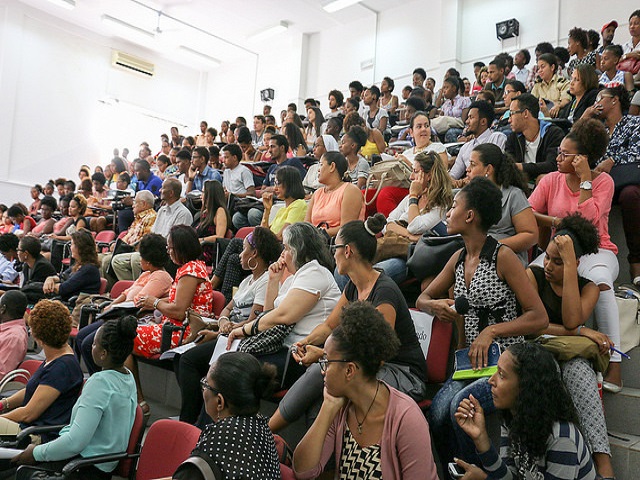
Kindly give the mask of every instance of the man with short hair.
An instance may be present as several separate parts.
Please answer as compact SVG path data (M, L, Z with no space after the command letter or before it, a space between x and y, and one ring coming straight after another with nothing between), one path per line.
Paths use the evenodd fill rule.
M504 150L507 137L503 134L499 132L494 132L490 129L495 117L494 111L489 103L482 101L476 101L470 105L466 123L467 136L472 138L462 146L450 171L450 176L455 180L462 179L466 174L466 170L469 165L472 150L478 145L488 143L492 143Z
M506 84L505 69L506 68L504 60L501 58L495 57L489 64L488 71L489 81L483 89L491 91L494 93L496 100L496 104L499 108L504 104L503 100L504 88ZM500 109L496 107L496 113L503 113L498 111Z
M222 148L221 153L222 160L225 166L223 180L223 184L226 194L231 194L237 197L242 198L249 196L255 196L255 186L252 173L249 169L240 163L243 155L241 148L236 144L227 144Z
M160 190L162 186L162 180L152 172L149 162L143 159L137 159L134 164L134 171L137 181L136 191L148 190L157 197L160 195Z
M350 81L349 86L350 98L356 98L361 101L364 88L363 84L359 81L355 80L351 82Z
M511 128L508 121L510 116L509 107L512 100L521 94L526 93L526 88L523 83L517 80L508 80L505 87L503 99L505 103L506 110L495 126L495 130L503 133L508 136L511 132Z
M271 111L272 109L271 105L265 104L263 107L263 116L267 117L265 116L271 115Z
M557 150L564 136L562 129L553 124L539 119L539 108L538 99L529 93L523 93L511 101L509 109L510 113L509 122L513 132L508 136L504 151L513 155L516 162L516 166L526 174L529 180L534 181L541 175L557 170Z
M181 149L177 154L177 170L175 178L177 178L181 185L181 198L186 199L187 184L189 180L189 170L191 166L191 152L187 149Z
M363 100L365 107L364 114L362 115L369 128L377 128L383 135L388 125L388 110L379 107L379 100L381 92L377 86L373 85L365 90Z
M207 143L205 137L206 131L208 127L208 123L204 120L200 122L200 131L201 133L195 137L195 146L207 146Z
M28 302L26 295L17 289L4 293L0 299L0 379L4 378L6 374L16 369L24 359L27 351L28 337L24 317Z
M188 173L188 178L186 186L186 192L188 193L194 190L199 191L203 191L205 182L209 180L216 180L222 183L222 177L218 171L210 167L208 164L210 156L208 149L205 147L196 147L191 156L191 164Z
M253 147L257 149L263 145L263 139L266 123L264 115L255 115L253 124L254 128L251 132L251 138Z
M523 84L525 84L529 75L529 69L526 68L526 65L531 61L531 55L527 49L522 49L515 55L514 60L514 66L511 72L513 75L515 80L519 81Z
M325 120L330 119L328 118L336 117L341 115L341 108L344 102L344 98L343 93L336 89L330 91L328 96L329 106L330 111L324 115Z
M14 233L8 233L0 235L0 282L7 284L15 284L19 274L15 269L15 265L17 258L17 251L19 243L19 239Z
M608 46L613 45L614 35L615 37L615 32L618 26L618 22L616 20L612 20L603 26L601 30L602 41L602 45L597 52L601 54L604 49Z
M161 190L161 198L165 203L158 211L156 215L156 219L151 229L151 233L156 233L167 238L171 227L178 225L191 225L193 222L193 217L189 210L184 206L180 200L182 187L179 181L174 178L168 178L163 182ZM135 280L141 275L140 258L140 254L136 252L114 255L111 261L114 272L119 280Z

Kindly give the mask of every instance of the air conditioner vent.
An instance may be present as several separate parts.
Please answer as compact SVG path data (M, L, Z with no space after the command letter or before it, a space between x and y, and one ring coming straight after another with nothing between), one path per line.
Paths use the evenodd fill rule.
M154 64L141 59L129 54L119 51L113 51L112 56L112 66L119 67L131 71L137 72L146 76L151 77L154 75Z

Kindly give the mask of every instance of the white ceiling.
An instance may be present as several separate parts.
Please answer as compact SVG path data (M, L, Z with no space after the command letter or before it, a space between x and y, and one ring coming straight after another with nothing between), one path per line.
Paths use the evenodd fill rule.
M102 23L102 15L108 15L150 32L155 32L158 27L161 33L157 33L153 39L139 41L128 38L124 39L149 48L168 58L182 63L173 49L179 45L185 45L224 62L236 62L238 58L260 49L263 42L250 41L248 37L283 21L289 23L289 31L279 35L312 33L339 25L345 25L364 15L372 15L371 10L384 11L398 6L397 0L367 0L332 14L328 13L321 7L331 0L237 0L233 1L211 0L76 0L76 8L70 11L59 7L46 0L19 0L23 3L71 23L107 37L119 36L107 25Z

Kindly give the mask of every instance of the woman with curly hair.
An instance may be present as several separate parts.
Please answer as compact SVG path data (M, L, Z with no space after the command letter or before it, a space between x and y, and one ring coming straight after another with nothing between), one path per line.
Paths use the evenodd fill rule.
M303 376L292 387L279 404L279 408L271 418L270 425L273 431L277 431L307 413L307 419L315 419L322 400L322 376L317 362L322 356L322 346L332 332L340 323L343 307L359 300L365 300L381 313L397 334L401 348L377 372L378 379L419 401L426 395L424 381L426 374L423 353L421 349L404 295L394 281L382 271L374 269L373 262L377 246L376 236L384 227L386 218L381 214L377 214L363 222L358 220L347 223L341 228L333 248L338 274L347 278L348 282L336 306L324 322L319 325L308 335L294 345L293 359L298 363L309 367Z
M590 48L589 36L587 31L579 27L575 27L569 31L568 42L568 50L570 55L576 57L567 64L567 72L570 76L578 65L589 64L596 68L596 51Z
M364 129L366 135L364 144L361 145L360 151L360 155L366 159L370 160L372 155L380 154L384 152L386 148L386 144L383 136L379 129L375 128L370 128L362 117L355 111L347 114L344 119L343 128L345 133L349 132L354 126L358 126Z
M337 467L336 478L351 478L357 472L359 478L417 478L433 480L438 478L431 448L429 427L422 413L413 399L378 379L377 372L388 359L395 357L401 344L391 326L374 306L366 302L356 302L347 306L340 312L341 322L327 338L319 364L324 378L324 400L318 416L294 452L293 467L298 479L316 478L334 453Z
M499 454L492 444L486 429L484 410L480 402L472 395L460 402L455 415L456 423L472 439L480 458L481 468L458 459L456 463L466 471L466 478L491 479L524 478L556 478L582 480L595 479L596 475L587 444L580 430L579 420L572 401L562 381L559 369L552 354L539 345L532 343L522 343L511 346L499 357L498 370L489 381L495 407L502 411L504 420L501 430L501 441Z
M512 157L506 154L496 145L487 143L476 146L472 151L466 177L470 179L477 177L487 177L501 189L502 195L502 216L499 222L491 227L488 233L505 245L509 246L519 257L525 266L528 264L528 250L538 242L538 230L535 217L526 197L528 189L523 174L516 166Z
M600 331L608 336L615 346L620 343L620 330L617 305L613 289L613 284L618 275L619 267L617 258L618 248L611 240L608 230L609 217L614 191L614 182L608 174L597 170L596 165L607 149L608 135L604 125L596 120L587 118L578 121L560 144L557 160L558 171L547 174L540 182L529 199L539 227L548 234L551 229L556 229L561 219L575 212L580 213L597 227L600 238L600 245L597 253L581 256L578 270L578 274L594 282L601 290L594 312L595 319ZM620 391L622 385L620 364L621 358L619 353L614 352L611 357L611 362L603 386L606 390L614 392ZM544 255L540 255L532 264L542 266ZM539 244L546 246L548 241L542 237Z
M18 478L41 478L36 475L37 470L61 471L63 466L71 459L120 453L126 450L136 415L136 386L132 374L124 365L124 361L131 353L136 335L137 319L133 316L125 316L118 319L108 321L97 330L92 351L93 360L102 370L89 378L83 388L81 394L73 408L70 421L60 432L60 436L54 440L43 445L31 444L20 454L13 459L15 463L28 465L36 463L35 469L23 468L19 470ZM111 473L117 466L118 460L80 468L77 474L79 478L88 478L100 480L112 479Z
M69 422L72 408L82 388L83 376L80 365L68 343L69 335L71 331L71 319L69 311L61 302L44 299L37 303L30 313L29 324L32 336L43 350L45 359L27 383L26 387L11 396L0 401L0 433L9 435L17 433L28 426L47 426L65 424ZM45 435L44 440L50 439L50 435Z
M236 327L240 327L254 320L264 309L269 276L268 267L280 257L282 247L275 235L265 227L256 227L242 242L242 250L238 256L241 269L252 272L240 284L233 296L218 318L219 333L227 334ZM193 394L198 390L198 383L208 370L211 357L215 348L218 332L210 330L200 330L197 334L203 337L197 346L179 356L174 357L174 369L182 394L182 403L180 420L189 423L195 423L201 410L203 400L201 396Z
M88 230L81 228L70 235L71 240L70 247L73 265L66 269L62 274L49 276L45 281L43 285L43 292L46 294L52 294L59 295L63 300L67 300L71 297L81 293L96 294L100 292L101 280L96 245L92 235Z
M447 233L461 234L465 246L450 258L443 270L422 293L415 304L418 308L447 322L464 324L464 336L458 340L458 348L469 347L469 358L473 368L486 367L490 345L494 342L504 348L524 341L524 337L538 332L548 326L548 318L541 301L527 278L522 263L510 248L501 244L487 233L490 227L499 222L502 216L502 192L493 182L483 177L476 177L458 193L447 216ZM429 412L429 423L434 432L434 440L444 469L454 456L470 461L475 458L475 451L468 438L455 424L455 409L461 399L473 394L489 412L494 410L487 379L457 380L449 378L435 396ZM469 310L462 317L452 307L455 302L448 296L453 287L453 298L466 297L469 303Z
M370 169L370 165L364 157L359 154L360 150L366 144L367 138L367 132L360 126L354 125L343 136L339 147L340 151L346 158L348 163L348 173L352 181L357 187L361 189L365 188Z
M527 271L529 279L538 292L549 316L550 323L543 334L567 336L582 335L592 340L598 347L602 354L608 354L611 341L607 336L584 325L592 313L599 296L599 289L596 284L578 275L577 266L582 255L597 253L600 240L598 232L594 225L579 214L575 213L566 217L560 222L555 236L547 247L542 267L532 265ZM563 380L574 402L599 475L605 478L614 478L610 457L611 453L602 403L598 391L596 373L588 360L581 357L577 357L561 364Z

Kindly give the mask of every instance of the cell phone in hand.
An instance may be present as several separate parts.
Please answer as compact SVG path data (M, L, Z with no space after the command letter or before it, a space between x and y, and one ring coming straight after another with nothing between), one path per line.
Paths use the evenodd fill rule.
M461 478L463 477L465 473L464 469L453 462L449 463L448 464L448 471L452 478Z

